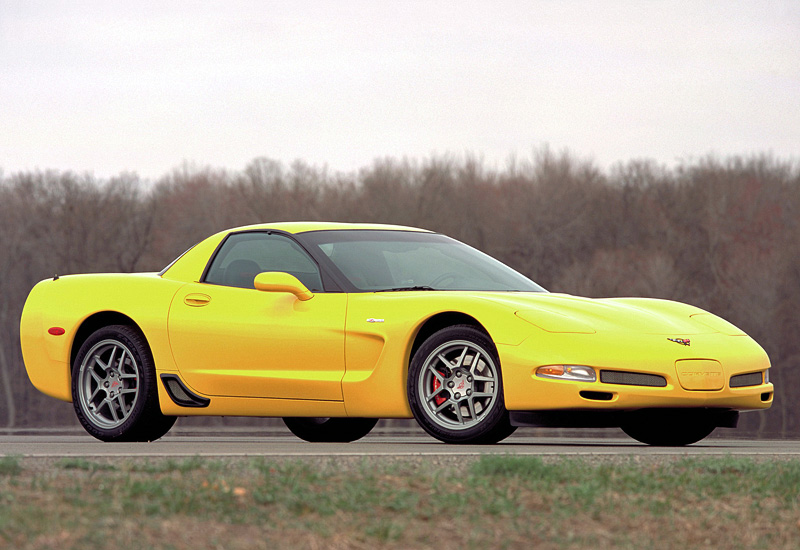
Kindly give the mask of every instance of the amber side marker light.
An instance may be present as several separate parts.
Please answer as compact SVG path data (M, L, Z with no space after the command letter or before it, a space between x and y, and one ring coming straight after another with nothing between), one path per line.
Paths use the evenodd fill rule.
M65 333L65 329L60 327L52 327L48 329L48 333L51 335L56 336L64 335Z
M590 382L596 381L596 373L592 367L575 365L549 365L540 367L536 371L536 375L545 378Z

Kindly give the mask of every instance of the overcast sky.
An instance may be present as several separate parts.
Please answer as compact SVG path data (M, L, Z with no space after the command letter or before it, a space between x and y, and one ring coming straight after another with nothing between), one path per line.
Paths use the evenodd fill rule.
M39 168L91 172L104 178L129 170L153 180L185 162L239 170L255 157L264 156L290 163L297 158L336 171L352 171L385 156L423 159L434 154L473 154L502 169L510 155L525 158L544 144L596 162L601 168L636 158L650 158L668 165L713 153L721 156L767 152L782 158L800 158L800 1L487 1L481 2L279 1L0 1L0 167L6 173Z

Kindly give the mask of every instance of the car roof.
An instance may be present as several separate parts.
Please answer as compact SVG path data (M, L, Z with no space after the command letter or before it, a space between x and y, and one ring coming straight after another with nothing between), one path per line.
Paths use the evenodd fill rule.
M226 231L226 233L253 230L275 230L295 234L313 231L336 230L389 230L402 231L431 232L427 230L408 226L384 224L356 223L328 222L279 222L277 223L266 223L243 226L234 228Z
M273 230L293 234L297 234L315 231L338 230L374 230L420 232L432 233L427 230L411 227L395 225L328 222L281 222L257 224L237 227L221 231L205 239L190 249L161 272L161 276L165 278L183 281L199 281L202 273L214 251L223 239L229 234L246 231L266 231Z

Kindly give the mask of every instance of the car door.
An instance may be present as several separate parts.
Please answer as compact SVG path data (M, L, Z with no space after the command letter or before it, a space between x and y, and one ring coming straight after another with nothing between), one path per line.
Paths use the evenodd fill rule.
M243 232L230 235L223 242L201 282L186 284L176 295L171 306L168 323L169 338L175 360L182 377L191 388L205 395L323 400L342 400L341 380L344 374L344 335L347 295L343 293L327 293L323 291L319 268L309 255L287 235L262 232ZM253 280L257 274L266 271L281 271L294 275L315 294L310 300L302 301L289 292L270 292L255 290Z

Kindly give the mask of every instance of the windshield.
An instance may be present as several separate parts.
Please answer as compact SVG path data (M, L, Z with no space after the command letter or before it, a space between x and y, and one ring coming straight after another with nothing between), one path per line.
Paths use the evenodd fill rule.
M302 234L303 242L316 248L358 289L364 291L418 290L507 291L546 292L542 287L495 259L467 245L443 235L421 232L373 230L338 230L334 231L316 231Z

